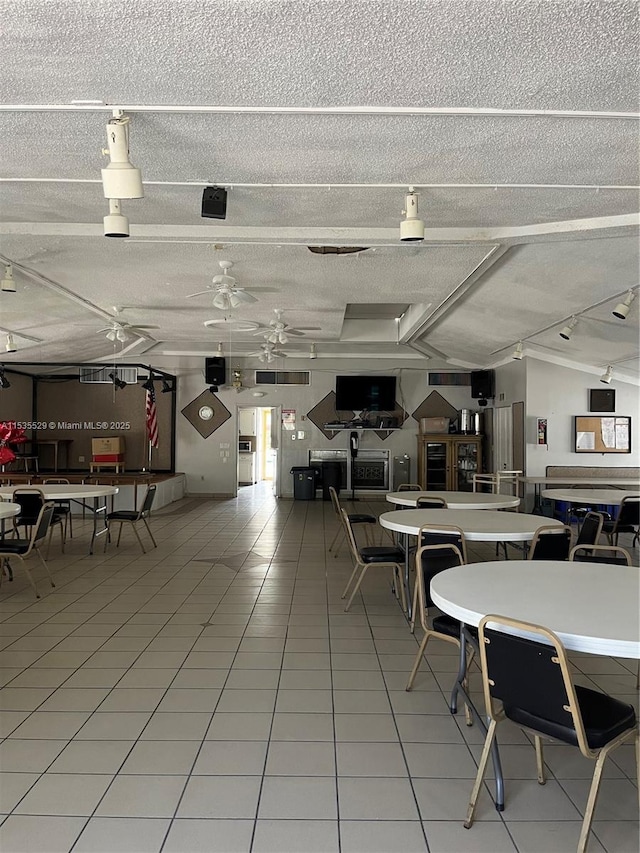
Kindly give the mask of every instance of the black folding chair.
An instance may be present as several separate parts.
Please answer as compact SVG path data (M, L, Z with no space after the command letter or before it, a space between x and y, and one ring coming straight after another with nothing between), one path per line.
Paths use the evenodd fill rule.
M123 524L127 523L131 524L133 530L143 552L146 553L144 546L137 529L137 525L142 521L155 547L158 547L147 521L149 516L155 496L156 489L156 485L149 485L142 505L140 511L132 510L122 510L111 512L106 515L107 527L113 522L120 524L116 546L119 547ZM108 531L104 549L106 551L107 544L110 540L110 531Z
M624 532L633 533L632 546L633 548L640 537L640 496L627 496L622 499L617 517L614 521L605 520L603 530L610 544L618 545L619 533Z
M34 551L44 567L52 587L56 587L46 562L39 550L39 545L49 532L54 510L54 503L45 503L41 507L31 529L29 538L5 538L0 541L0 580L1 587L5 567L11 572L11 560L17 558L21 563L37 598L40 598L35 582L26 564L26 560Z
M558 526L547 525L538 528L531 543L527 557L530 560L567 560L571 546L572 531L568 525Z
M583 756L596 761L578 845L578 853L585 852L605 760L614 749L629 740L638 737L638 724L633 707L602 693L574 684L566 652L559 638L547 628L498 615L488 615L481 620L478 629L483 685L487 714L490 722L469 804L465 827L470 828L473 823L477 799L480 791L498 723L507 718L534 735L538 782L545 783L542 737L578 747ZM521 634L534 635L536 640L514 635L514 631Z

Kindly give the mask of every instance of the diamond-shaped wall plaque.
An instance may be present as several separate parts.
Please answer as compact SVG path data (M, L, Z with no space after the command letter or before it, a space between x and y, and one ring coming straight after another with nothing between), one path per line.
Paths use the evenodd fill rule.
M218 397L205 390L180 411L181 413L202 436L206 439L231 417L231 414ZM206 415L208 409L213 410L213 414L207 419Z
M335 408L336 398L335 392L331 391L308 412L307 416L316 427L323 433L325 437L331 440L338 434L334 431L329 431L324 429L324 424L339 421L339 415ZM351 410L350 417L354 417L354 412ZM343 416L348 413L343 411L341 414Z

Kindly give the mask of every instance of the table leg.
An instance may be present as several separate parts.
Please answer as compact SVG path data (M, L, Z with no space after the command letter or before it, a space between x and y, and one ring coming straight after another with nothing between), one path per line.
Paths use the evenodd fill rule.
M473 703L468 692L465 688L464 684L467 668L467 658L466 649L468 641L476 647L476 640L466 630L465 624L461 623L460 628L460 645L459 668L450 698L449 706L452 714L457 714L458 695L461 694L475 721L486 738L488 729L484 719ZM504 779L502 771L497 738L494 739L491 749L492 760L496 783L495 807L497 811L504 811Z
M71 499L82 506L83 510L89 510L93 517L93 528L89 548L89 554L93 555L93 548L95 540L101 536L108 534L108 527L106 519L107 509L106 501L102 506L99 506L99 498L93 498L93 508L85 501ZM98 530L98 520L101 516L103 523L103 528Z

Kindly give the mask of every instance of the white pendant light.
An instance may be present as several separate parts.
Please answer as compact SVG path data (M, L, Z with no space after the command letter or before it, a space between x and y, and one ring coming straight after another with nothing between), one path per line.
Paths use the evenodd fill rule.
M578 322L576 317L574 314L571 318L568 324L559 332L559 336L565 340L570 340L574 329Z
M613 310L612 313L614 317L624 320L628 315L631 304L635 297L635 293L630 289L624 301L617 304Z
M109 155L110 161L108 165L101 170L104 196L109 199L135 199L144 197L141 173L129 160L129 117L118 115L107 124L107 133L108 149L103 149L103 153Z
M418 211L418 196L413 187L409 187L409 192L405 197L405 207L403 211L404 218L400 224L400 240L404 242L418 242L424 240L424 222L419 218Z
M521 340L517 345L511 357L515 360L522 360L523 356L523 344Z

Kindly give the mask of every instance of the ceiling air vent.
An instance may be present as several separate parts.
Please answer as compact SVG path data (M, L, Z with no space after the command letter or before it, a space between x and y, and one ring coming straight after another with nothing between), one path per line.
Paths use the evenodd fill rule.
M308 246L309 251L315 254L336 254L334 255L350 254L367 251L369 247L351 247L343 246L345 247L327 246Z
M310 385L310 371L284 371L262 370L257 370L255 373L255 381L256 385Z
M138 380L138 369L135 367L120 367L107 366L103 367L80 367L79 372L79 380L81 383L96 384L113 384L113 374L119 380L128 384L136 384ZM112 374L111 378L108 374Z

